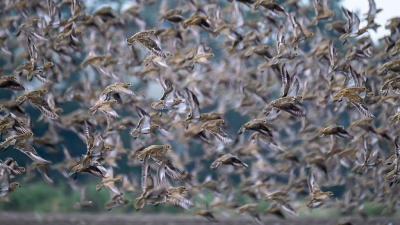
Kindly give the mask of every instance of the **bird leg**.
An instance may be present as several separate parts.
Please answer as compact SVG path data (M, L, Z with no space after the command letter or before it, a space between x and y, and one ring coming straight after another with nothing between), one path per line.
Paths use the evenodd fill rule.
M78 173L76 171L74 179L75 181L77 179L77 175Z

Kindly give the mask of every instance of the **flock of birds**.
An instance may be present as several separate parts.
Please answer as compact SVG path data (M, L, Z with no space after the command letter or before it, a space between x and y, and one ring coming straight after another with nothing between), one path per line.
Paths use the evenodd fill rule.
M0 121L1 151L11 151L12 146L32 159L33 163L25 168L9 157L0 162L0 196L8 195L20 186L18 182L10 182L25 173L26 180L34 177L33 169L37 168L48 183L54 183L47 169L58 170L74 190L79 189L75 180L81 172L103 179L95 189L108 188L111 200L104 205L108 210L128 204L130 200L124 198L124 192L139 193L133 205L138 211L148 204L156 206L164 202L183 211L195 206L204 208L194 213L216 222L212 209L224 212L228 209L249 214L257 224L263 224L258 213L258 202L264 200L272 203L263 212L284 219L286 213L296 217L299 207L317 208L322 206L340 209L343 214L357 214L365 218L364 204L367 200L384 205L383 214L394 214L399 201L400 193L396 186L400 181L400 140L398 136L400 78L399 39L400 17L392 18L385 26L391 33L380 39L381 45L376 47L368 34L383 25L375 24L374 17L382 10L376 8L374 0L368 0L370 8L364 19L367 26L360 28L360 16L342 7L343 14L330 10L328 0L314 0L307 6L296 0L229 0L223 3L212 0L180 0L169 2L176 7L170 10L167 0L159 2L157 26L150 28L138 13L154 6L154 1L134 1L135 5L118 13L110 7L103 7L88 15L81 0L46 0L18 1L6 0L0 2L0 47L3 64L0 87L14 93L10 99L1 98L0 107L3 116ZM126 174L114 176L113 169L122 157L127 157L129 166L142 165L141 186ZM80 151L82 157L74 156L62 143L61 130L72 131L88 146ZM31 118L24 108L30 104L41 111L38 121L49 124L44 136L35 138ZM233 111L250 120L235 134L227 127L224 116L229 111ZM53 165L35 150L34 145L43 146L54 154L60 147L65 155L64 162ZM152 82L158 82L164 90L157 102L146 97L146 88ZM332 191L321 191L321 187L344 186L343 198L335 198ZM215 198L205 205L194 202L194 195L204 199L203 190L208 190ZM89 207L93 204L85 195L85 187L81 186L81 200L75 208ZM59 107L68 102L77 102L81 107L67 114ZM239 205L235 198L236 189L254 203ZM120 134L128 130L131 137L129 149L124 147ZM79 79L67 87L61 86L73 74L79 74ZM36 80L44 84L35 90L28 90L31 81ZM303 197L310 202L294 207L292 201ZM193 156L190 149L202 147L203 155ZM206 45L210 40L219 42L217 51ZM198 174L205 171L210 174L202 183L198 179ZM240 184L234 185L230 174L240 175ZM204 160L215 160L208 169L203 167ZM135 25L141 31L126 30L127 25ZM61 14L60 10L70 6L70 14ZM141 85L135 86L125 80L136 80ZM119 116L118 111L123 112L132 116ZM210 112L204 112L204 108L215 108ZM265 44L275 41L276 47ZM219 50L221 57L213 56ZM127 38L124 32L134 36Z

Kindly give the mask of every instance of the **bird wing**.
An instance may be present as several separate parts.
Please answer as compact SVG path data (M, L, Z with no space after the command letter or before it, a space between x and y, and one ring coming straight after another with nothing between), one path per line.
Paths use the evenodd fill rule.
M1 197L1 192L5 192L9 190L10 180L10 176L8 168L4 163L0 163L0 195Z
M301 117L305 117L306 115L305 111L299 107L292 103L283 103L279 105L279 109L283 110L294 116Z
M281 26L278 28L277 37L277 51L278 55L283 54L283 52L281 48L283 48L285 45L285 37L283 33L283 26Z
M136 111L140 118L139 122L137 126L137 128L140 128L140 131L145 130L149 130L151 126L150 121L151 123L151 118L149 114L144 110L141 108L137 106L136 107Z
M167 200L171 202L172 204L180 206L186 209L189 209L190 205L193 205L193 203L189 200L183 197L181 194L177 193L173 193L173 194L167 196Z
M158 44L154 41L148 37L143 38L137 39L138 43L139 43L143 46L149 50L155 55L159 57L166 58L166 56L163 52Z
M39 56L38 50L37 49L30 36L29 35L27 40L28 46L28 51L30 56L30 60L35 62L36 61L38 60Z
M142 167L142 172L141 187L143 191L145 191L147 186L147 180L148 176L151 176L151 172L149 164L149 161L150 155L147 154L143 160Z
M366 105L366 104L362 98L357 94L352 92L349 92L345 94L345 97L360 111L363 115L368 117L371 118L375 118L375 116L371 113Z
M99 110L104 113L108 116L115 117L119 117L118 113L113 109L112 108L111 106L107 104L108 105L103 105L97 110Z
M42 158L41 158L34 148L24 139L17 139L14 147L22 152L32 159L34 161L38 163L44 163L46 164L51 162L46 160Z
M46 166L42 165L44 166L36 166L36 168L37 168L44 179L45 181L51 184L53 184L53 180L51 178L48 170Z
M354 139L354 136L350 135L345 129L340 129L339 132L336 133L336 135L344 139L351 140L349 139Z
M395 139L394 144L395 142L395 146L396 162L396 168L398 172L400 168L400 138L398 135Z
M330 65L332 66L336 65L335 64L336 51L334 47L333 42L331 39L328 45L329 57Z
M232 139L228 137L228 135L219 128L218 127L216 128L212 128L206 129L212 134L219 140L225 144L227 144L233 141Z
M389 80L387 81L381 86L380 91L381 91L383 96L386 96L387 95L389 90L389 86L392 82L394 80Z
M162 154L152 155L153 161L154 159L159 166L164 166L165 168L166 173L172 178L177 180L182 178L182 175L176 169L173 165L172 162L164 155Z
M18 82L14 80L6 80L2 82L0 82L0 88L6 88L17 91L22 91L26 90L26 88Z
M170 99L171 95L172 91L173 93L173 88L172 84L170 80L164 78L162 74L160 73L159 79L159 83L160 83L163 89L163 94L161 98L158 100L165 100L166 98ZM172 97L173 99L173 96Z
M324 13L324 10L321 4L321 0L313 0L313 4L315 12L317 16Z
M308 180L309 190L311 195L315 194L316 193L320 192L320 189L318 185L315 180L313 175L312 172L311 172L309 176L307 182Z
M87 202L86 189L85 185L84 184L81 188L80 193L80 200L81 204L83 202Z
M29 96L29 101L36 107L47 117L51 119L57 119L58 117L58 115L54 112L53 111L50 107L48 103L42 97L35 95L30 97Z
M349 33L354 33L358 32L360 23L360 19L359 18L356 14L357 13L351 12L351 16L352 22L351 31L350 29Z
M291 78L286 68L285 64L283 64L281 68L282 84L283 92L282 97L284 97L288 94L291 82Z
M364 163L367 163L369 160L371 155L371 151L369 147L368 146L367 138L364 135L363 140L363 144L365 156Z
M88 153L90 151L90 147L89 145L93 140L94 142L93 138L94 138L92 133L90 129L89 128L87 121L85 119L84 124L84 132L86 139L87 149Z
M195 94L193 92L186 88L186 92L188 97L190 113L192 119L195 119L200 118L201 112L199 105L199 101Z

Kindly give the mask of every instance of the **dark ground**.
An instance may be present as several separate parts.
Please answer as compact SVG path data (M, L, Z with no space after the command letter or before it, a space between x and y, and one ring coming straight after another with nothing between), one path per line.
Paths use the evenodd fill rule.
M182 225L186 224L203 225L209 225L210 223L206 219L198 217L188 216L158 215L143 215L139 214L133 215L121 215L99 214L45 214L23 213L0 213L0 225L45 225L49 224L62 225L129 225L153 225ZM287 225L291 224L300 225L312 225L317 224L330 225L334 225L343 218L318 218L296 217L292 217L285 221L280 220L273 217L265 217L261 220L266 224L274 224ZM400 225L400 218L390 218L381 217L377 218L369 218L366 222L358 218L347 218L352 224L369 225L385 225L389 224L396 225ZM253 224L251 219L246 216L240 217L234 216L229 218L225 217L218 217L219 223L214 223L220 225L242 225Z

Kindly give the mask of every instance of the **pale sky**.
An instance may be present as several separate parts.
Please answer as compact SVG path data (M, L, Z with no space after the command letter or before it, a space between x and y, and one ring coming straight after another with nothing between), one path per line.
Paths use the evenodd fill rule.
M389 30L385 30L385 25L387 24L387 20L393 17L400 16L400 11L398 10L400 6L400 0L375 0L376 5L378 9L381 7L382 11L376 15L375 22L381 25L378 29L376 33L372 30L368 30L372 39L376 42L379 38L384 36L390 33ZM368 0L342 0L341 4L346 8L351 11L357 12L357 14L360 19L361 20L367 16L362 15L368 12L369 8ZM360 24L360 28L366 25L366 20Z

